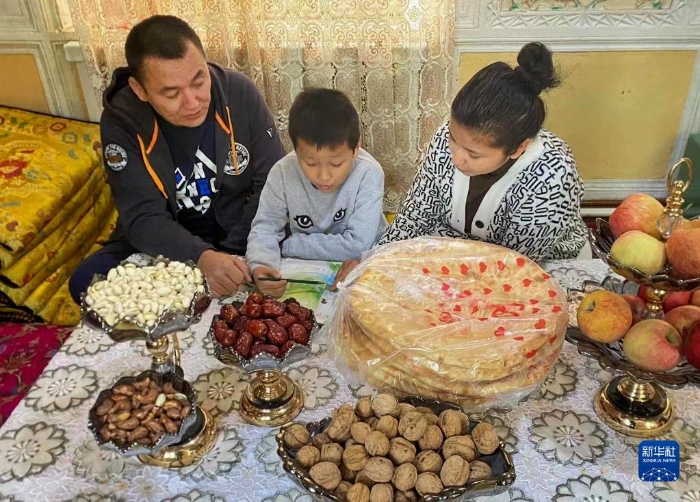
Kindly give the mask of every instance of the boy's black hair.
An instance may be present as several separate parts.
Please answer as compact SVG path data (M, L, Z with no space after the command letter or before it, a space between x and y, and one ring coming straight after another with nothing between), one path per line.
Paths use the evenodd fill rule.
M546 115L544 103L539 95L543 90L558 86L560 82L553 64L552 55L548 48L539 42L531 42L522 47L517 58L518 66L514 68L503 62L494 63L480 70L460 90L452 103L451 114L454 120L476 133L490 139L492 146L503 149L510 156L526 139L535 137L542 126Z
M142 83L143 62L146 57L168 60L180 59L184 56L187 48L187 41L191 43L204 54L203 46L200 39L193 29L183 20L175 16L163 15L155 15L140 22L133 27L127 36L125 44L125 54L129 71L138 81Z
M344 144L353 150L359 145L360 137L359 117L355 108L347 96L341 91L323 88L308 88L301 92L295 99L290 109L288 131L295 149L299 140L303 140L319 149L325 147L334 147Z

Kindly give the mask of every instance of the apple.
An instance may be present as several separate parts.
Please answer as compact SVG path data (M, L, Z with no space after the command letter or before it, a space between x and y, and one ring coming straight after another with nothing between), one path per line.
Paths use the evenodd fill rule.
M687 278L693 278L700 277L700 228L685 228L685 224L672 232L666 243L667 255L669 263L680 277Z
M605 290L598 290L586 295L579 305L577 312L577 320L579 329L589 338L595 341L605 343L612 343L622 338L626 334L633 322L633 314L630 306L624 298L613 292Z
M623 234L613 242L610 252L610 256L623 265L630 267L634 267L646 274L652 275L657 273L664 267L666 260L666 252L664 244L660 241L645 233L637 230L632 230Z
M687 291L672 291L667 294L662 304L663 311L666 313L680 306L689 305L692 293L693 292Z
M700 289L696 289L691 292L691 296L689 304L694 305L700 306Z
M687 330L684 338L683 349L683 353L689 364L697 369L700 369L700 322L694 322Z
M620 296L627 302L631 309L633 316L633 324L639 322L643 317L646 310L646 303L643 299L638 296L626 294Z
M686 329L691 325L697 321L700 321L700 307L693 305L684 305L677 307L665 314L664 320L670 324L684 337Z
M625 199L609 216L609 222L612 233L617 238L631 230L638 230L658 239L660 238L660 233L657 227L657 221L664 211L664 206L658 201L652 197L646 194L632 194Z
M628 361L643 370L654 372L667 371L677 366L681 360L682 338L676 329L666 321L657 319L643 320L631 327L623 340L623 351Z

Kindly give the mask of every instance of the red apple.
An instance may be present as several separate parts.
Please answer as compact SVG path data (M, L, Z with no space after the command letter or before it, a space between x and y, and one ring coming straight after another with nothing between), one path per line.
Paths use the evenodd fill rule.
M626 232L632 230L638 230L659 239L660 233L657 227L657 222L664 210L663 205L651 196L644 194L632 194L625 199L611 214L609 218L609 223L612 232L616 239Z
M623 294L622 297L629 305L632 311L633 317L633 324L639 322L643 317L646 310L646 304L645 300L636 295Z
M691 292L691 298L689 304L693 305L700 306L700 289L697 289Z
M658 319L643 320L632 326L623 339L623 351L628 361L643 370L654 372L668 371L678 365L681 360L682 339L679 333L671 324Z
M680 306L687 305L690 303L692 292L688 291L672 291L667 294L662 304L663 311L666 313Z
M683 338L688 327L700 320L700 306L690 305L683 305L671 310L665 314L664 319L665 321L674 326Z
M689 279L700 277L700 228L694 227L685 228L685 224L678 229L673 231L667 241L666 248L666 255L669 263L680 277Z
M685 338L684 336L683 351L684 355L689 364L698 369L700 369L700 322L696 322L689 327L686 331Z
M596 342L611 343L621 339L632 325L633 317L631 309L627 302L619 295L613 292L602 289L587 294L581 301L577 310L577 320L579 329L588 337Z

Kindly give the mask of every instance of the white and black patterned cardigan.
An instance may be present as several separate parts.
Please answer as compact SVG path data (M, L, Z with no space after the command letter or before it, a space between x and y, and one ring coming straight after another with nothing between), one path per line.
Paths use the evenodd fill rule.
M465 208L470 178L456 169L452 162L449 146L448 124L444 123L435 133L400 211L377 245L427 235L433 235L477 239L507 247L523 254L535 261L576 258L586 242L586 230L580 213L583 185L570 149L566 143L548 131L543 129L503 177L488 190L473 219L470 232L465 233Z

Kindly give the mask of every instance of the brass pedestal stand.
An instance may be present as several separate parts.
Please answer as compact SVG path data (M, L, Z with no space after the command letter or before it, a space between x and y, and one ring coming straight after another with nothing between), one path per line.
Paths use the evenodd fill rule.
M274 427L284 424L294 419L302 411L304 404L304 394L297 384L277 370L263 370L258 372L248 385L241 399L240 414L245 421L256 426Z

